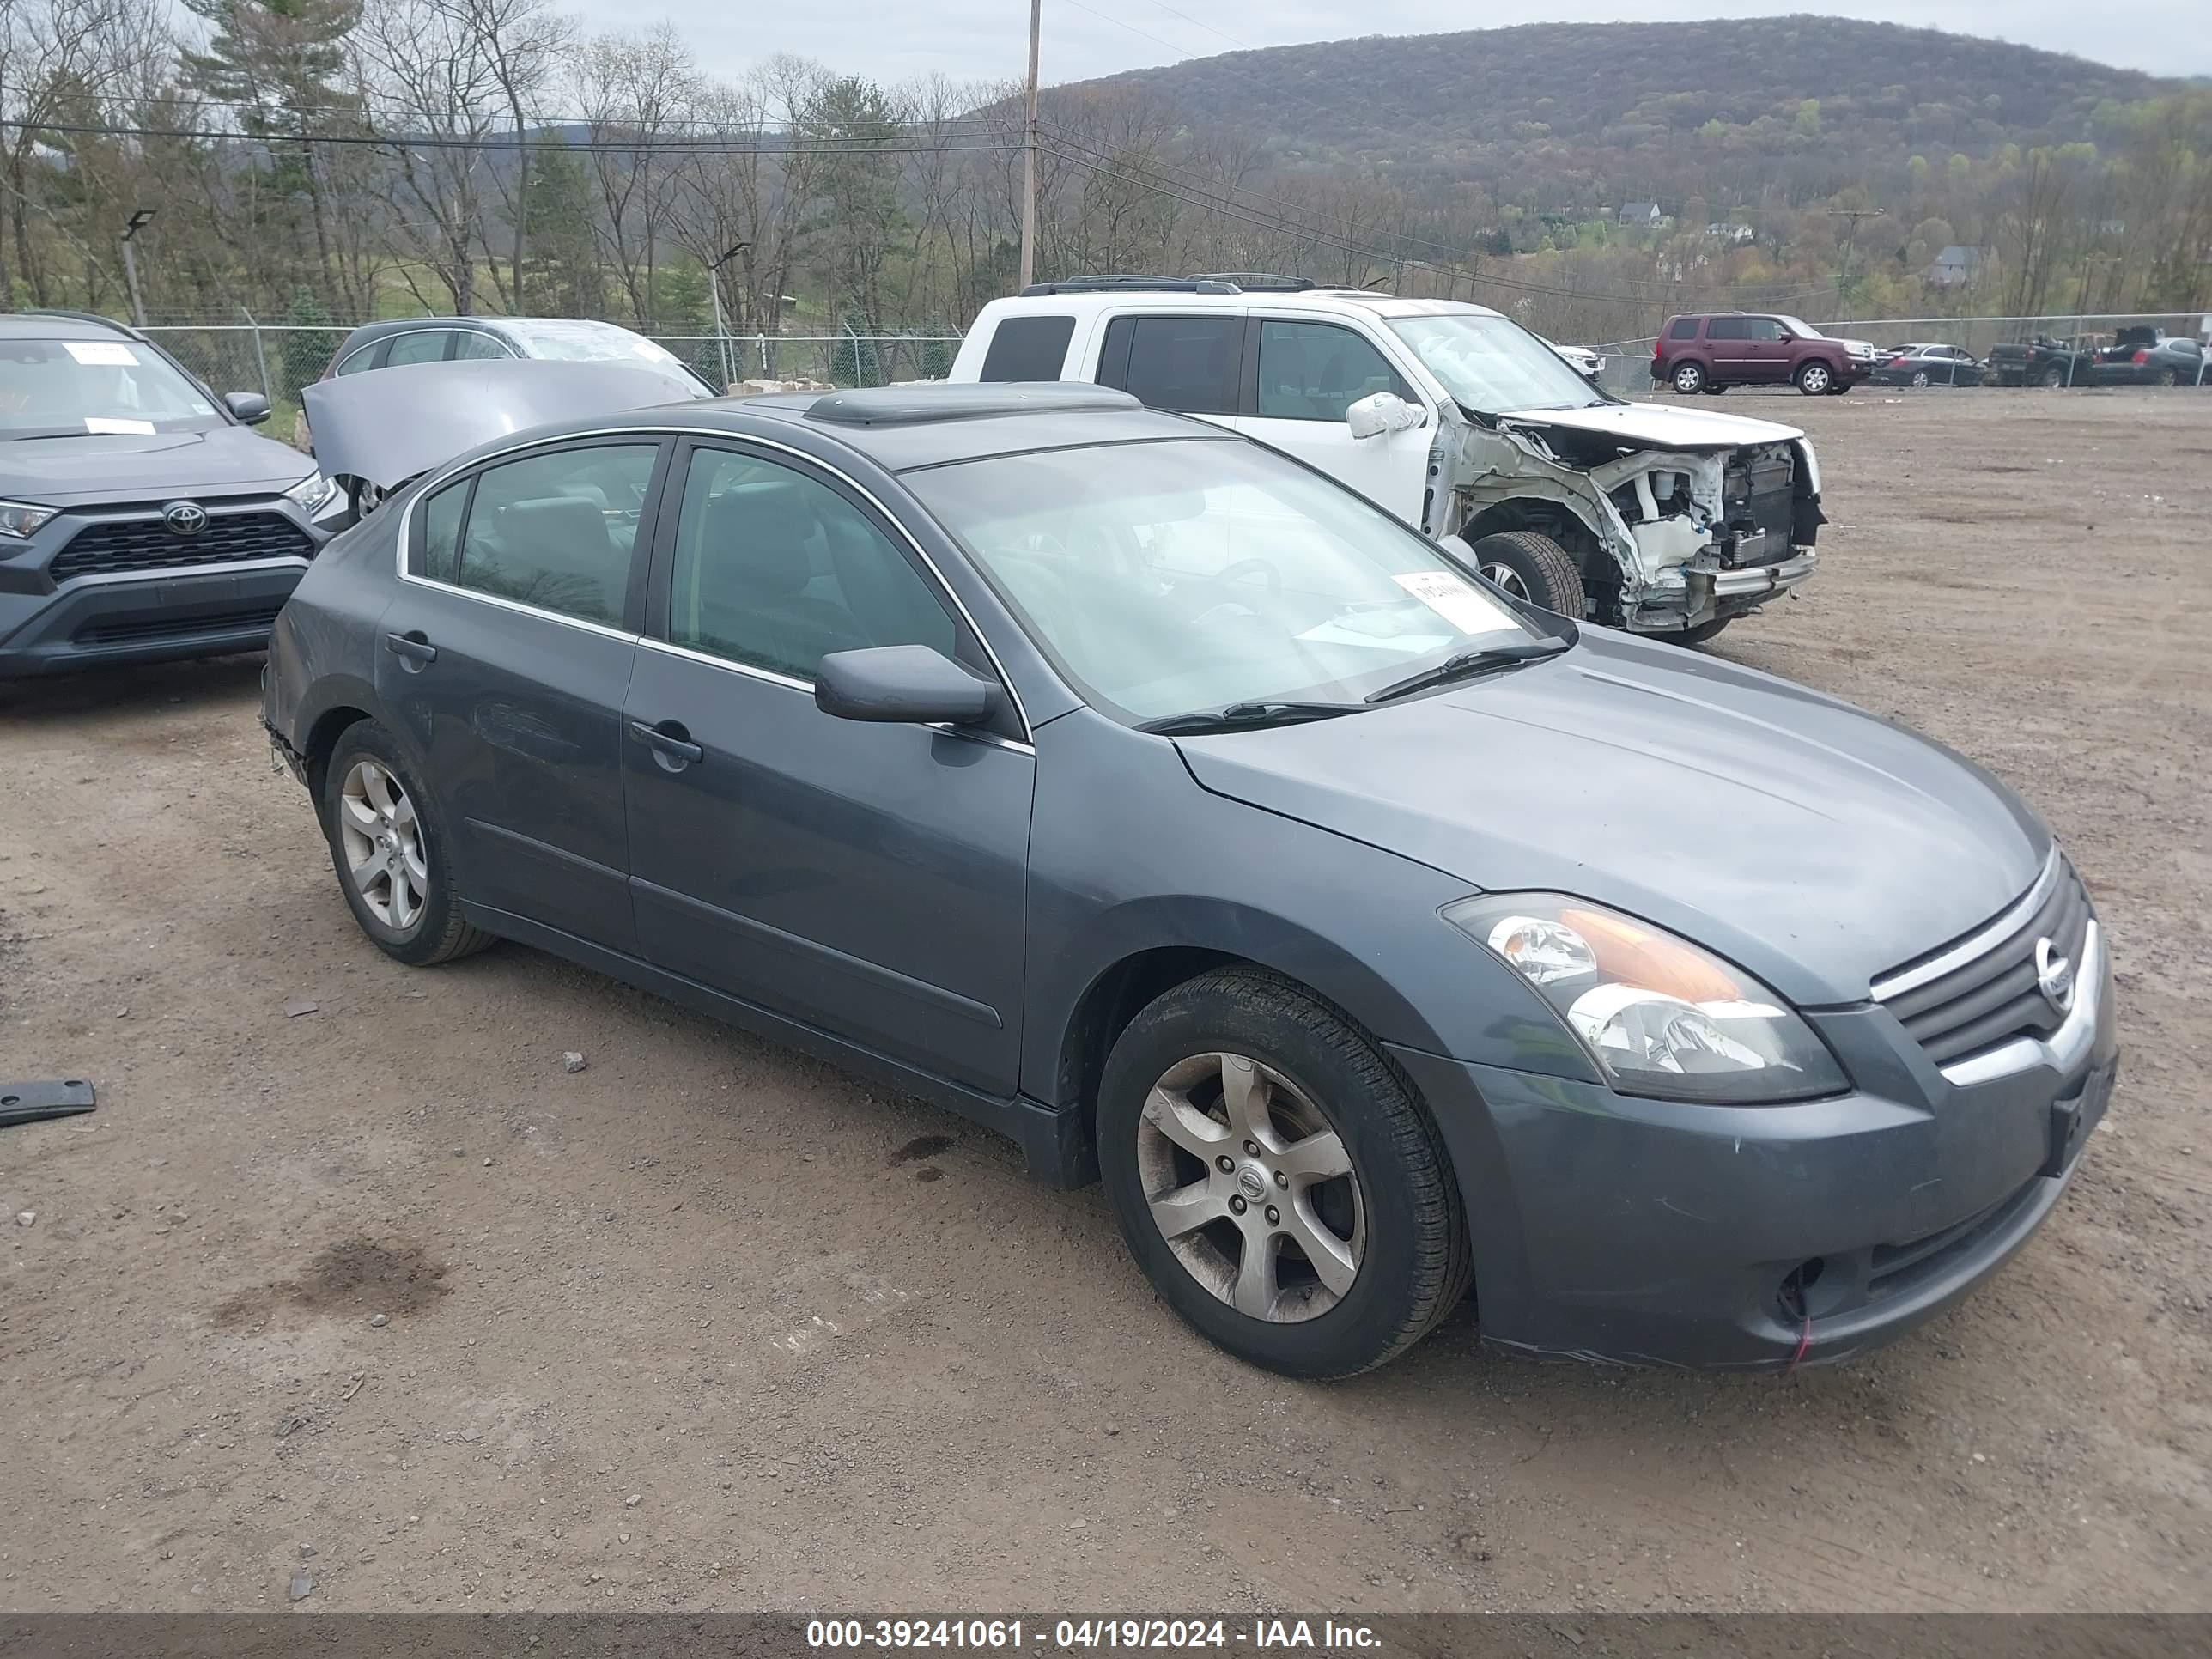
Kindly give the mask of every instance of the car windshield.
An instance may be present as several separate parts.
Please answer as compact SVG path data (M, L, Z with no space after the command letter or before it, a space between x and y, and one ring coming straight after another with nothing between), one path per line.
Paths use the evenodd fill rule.
M1583 408L1613 401L1539 338L1505 317L1468 313L1392 319L1388 325L1411 349L1455 401L1474 413L1492 415L1527 410Z
M524 319L501 322L501 327L531 358L579 362L625 361L642 362L679 371L700 386L702 396L714 396L713 388L678 356L655 342L615 325L595 321L556 319Z
M1231 441L1190 439L1026 453L908 473L904 482L969 554L1049 659L1093 706L1132 723L1246 703L1352 702L1474 646L1521 644L1536 636L1491 589L1365 500L1264 449Z
M1826 337L1821 332L1800 319L1788 315L1780 315L1776 319L1797 337L1810 339L1819 339Z
M155 351L136 341L112 337L88 340L0 338L0 439L95 434L137 434L204 429L223 424L224 417L201 391Z

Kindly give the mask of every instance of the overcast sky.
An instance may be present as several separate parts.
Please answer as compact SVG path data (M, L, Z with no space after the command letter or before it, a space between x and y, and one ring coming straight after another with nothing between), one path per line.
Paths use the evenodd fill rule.
M1371 33L1419 34L1536 21L1652 21L1814 10L1995 37L2166 75L2212 74L2212 30L2203 0L1906 0L1906 3L1776 4L1713 0L1658 0L1641 4L1578 3L1577 0L1360 0L1355 4L1311 0L1045 0L1042 77L1049 84L1237 50ZM732 0L566 0L597 27L634 27L663 15L678 22L711 73L729 74L771 52L793 52L884 81L938 71L959 79L1018 76L1025 62L1028 9L1025 0L803 0L790 4L732 3Z

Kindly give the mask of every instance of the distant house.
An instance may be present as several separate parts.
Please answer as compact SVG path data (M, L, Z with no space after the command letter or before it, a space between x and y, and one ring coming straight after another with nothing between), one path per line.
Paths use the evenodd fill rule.
M1624 204L1617 211L1617 221L1620 224L1641 228L1657 228L1664 222L1667 217L1656 202L1636 202Z
M1751 225L1737 222L1717 222L1705 226L1705 236L1732 244L1747 243L1754 240L1755 233Z
M1929 285L1942 288L1967 285L1981 276L1990 259L1990 249L1950 245L1942 249L1923 275Z

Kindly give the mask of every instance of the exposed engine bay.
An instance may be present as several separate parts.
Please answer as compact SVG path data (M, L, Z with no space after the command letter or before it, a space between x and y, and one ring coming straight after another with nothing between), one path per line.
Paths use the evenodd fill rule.
M1743 614L1796 586L1812 573L1822 514L1817 459L1801 432L1772 423L1657 405L1618 404L1587 409L1528 411L1444 424L1431 455L1431 480L1449 483L1429 495L1430 533L1470 544L1498 529L1537 529L1566 548L1582 572L1592 620L1644 633L1682 633Z

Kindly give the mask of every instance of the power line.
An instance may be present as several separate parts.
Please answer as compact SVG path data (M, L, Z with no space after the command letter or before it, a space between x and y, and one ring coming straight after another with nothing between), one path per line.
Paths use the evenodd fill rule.
M1192 56L1188 50L1115 16L1097 10L1079 0L1066 0L1067 3L1096 18L1112 24L1153 42L1182 57Z
M371 134L254 135L210 128L155 128L0 120L0 129L114 137L205 139L259 146L324 145L361 147L392 151L438 149L581 154L656 152L676 157L723 155L878 155L990 151L1002 153L1018 148L1017 142L891 144L870 141L745 143L732 140L645 137L580 143L499 137L386 136Z
M1161 9L1236 46L1249 50L1256 50L1250 44L1213 26L1165 3L1165 0L1151 0L1151 3Z

